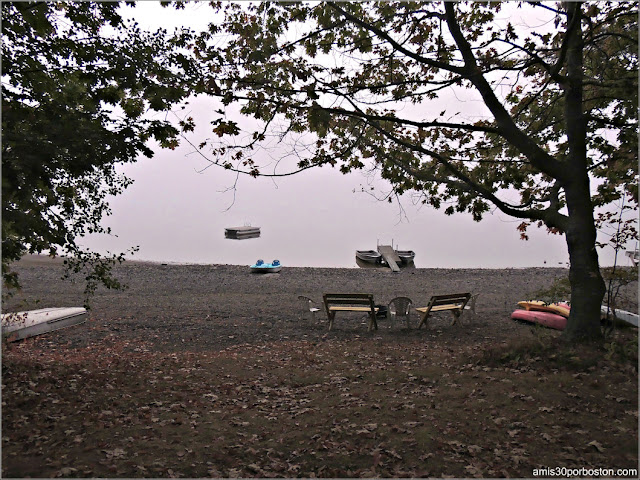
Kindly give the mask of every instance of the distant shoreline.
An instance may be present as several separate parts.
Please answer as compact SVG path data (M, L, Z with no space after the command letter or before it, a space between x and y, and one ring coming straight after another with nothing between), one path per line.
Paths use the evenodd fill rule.
M562 269L568 271L568 267L561 265L549 265L547 266L509 267L476 267L472 266L466 267L416 267L417 270L481 270L485 271L494 270L498 271L503 270L551 269ZM178 266L209 266L228 265L244 267L249 265L243 264L231 264L209 263L187 262L126 259L122 265L155 265ZM14 264L24 266L45 265L58 264L62 265L65 259L62 255L54 258L47 255L39 254L27 254ZM288 266L284 265L285 268L292 269L328 269L369 270L358 267L336 267L314 266ZM372 268L371 270L378 271L386 271L382 268Z

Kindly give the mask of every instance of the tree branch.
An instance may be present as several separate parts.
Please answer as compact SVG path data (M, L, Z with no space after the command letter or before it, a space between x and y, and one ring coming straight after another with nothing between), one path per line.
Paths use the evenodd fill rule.
M465 61L465 69L468 73L467 77L477 89L483 98L486 105L493 114L499 128L501 135L529 159L534 166L544 173L552 177L561 179L569 177L569 172L564 168L549 154L537 145L534 140L520 130L515 123L513 119L495 95L491 86L484 77L478 66L470 46L464 37L457 22L453 3L445 2L446 19L451 33Z
M574 35L576 30L581 28L581 15L573 15L569 17L570 19L569 24L565 32L565 36L555 65L552 69L550 73L552 76L557 75L562 68L567 55L570 43L570 38Z
M388 42L394 49L415 60L421 64L425 64L434 68L440 69L458 74L463 74L464 70L460 67L456 67L450 64L427 58L412 51L405 48L383 30L361 20L343 9L333 2L327 2L327 4L335 10L339 12L346 18L353 23L371 32Z

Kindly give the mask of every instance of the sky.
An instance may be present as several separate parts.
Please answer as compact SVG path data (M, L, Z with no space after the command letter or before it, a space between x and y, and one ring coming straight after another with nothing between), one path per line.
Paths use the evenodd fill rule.
M118 253L134 246L140 247L133 259L172 263L222 264L252 265L259 258L268 261L279 259L284 266L341 267L356 267L355 250L375 249L378 244L394 245L401 249L416 251L415 263L418 268L508 268L567 266L568 258L564 236L548 235L545 229L530 228L528 241L522 241L516 227L521 222L497 211L487 214L482 222L474 222L468 214L446 215L441 210L415 205L410 194L401 198L401 205L379 201L362 190L372 184L379 193L388 189L388 185L361 172L344 175L331 167L309 170L293 176L278 179L239 177L235 192L229 189L237 179L233 173L214 167L201 171L208 163L184 143L174 151L154 148L156 153L153 159L142 158L136 163L124 166L119 170L134 180L133 185L110 202L113 214L104 221L115 234L88 237L81 244L103 253ZM209 11L206 5L190 5L182 12L161 8L157 2L139 2L135 9L124 10L143 26L154 28L161 26L170 30L183 24L197 30L208 25ZM204 99L191 102L189 114L200 120L192 138L197 142L206 135L207 117L214 105ZM231 240L224 237L224 228L245 225L261 227L261 237L247 240ZM613 250L609 248L600 252L601 264L613 264Z

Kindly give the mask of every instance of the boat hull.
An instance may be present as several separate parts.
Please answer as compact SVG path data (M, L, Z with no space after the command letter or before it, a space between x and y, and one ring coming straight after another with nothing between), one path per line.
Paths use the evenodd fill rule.
M361 261L368 264L374 264L374 265L382 263L382 256L379 252L371 250L362 251L356 250L356 258Z
M225 229L225 238L232 239L241 239L258 238L260 235L260 227L230 227Z
M638 328L639 324L638 318L638 314L622 310L616 309L615 314L614 320L619 324L624 324L632 326ZM602 306L601 309L603 319L606 320L608 306ZM609 314L613 315L613 311L609 309Z
M544 311L532 310L523 310L517 309L510 315L513 320L523 321L528 323L537 324L550 328L558 330L563 330L566 328L567 318L563 316L553 313Z
M87 310L81 307L59 307L57 308L48 308L36 310L4 314L2 316L2 334L11 342L46 333L86 322Z
M379 267L389 267L383 256L380 252L373 250L356 250L356 263L360 268ZM399 257L400 261L396 261L397 265L403 267L414 267L415 252L410 250L394 250L394 253Z
M251 272L256 273L279 273L282 268L281 262L277 259L270 263L266 263L260 258L254 265L250 266Z
M272 266L266 265L268 266L251 266L251 272L254 273L263 273L261 274L268 273L279 273L283 267L279 266Z
M409 264L413 262L415 257L415 252L410 250L396 250L395 252L401 260L403 264Z

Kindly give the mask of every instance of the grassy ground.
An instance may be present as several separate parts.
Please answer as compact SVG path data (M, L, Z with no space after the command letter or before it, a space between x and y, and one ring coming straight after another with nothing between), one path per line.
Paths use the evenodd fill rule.
M287 340L233 346L213 352L162 353L146 348L145 343L103 342L78 347L42 345L37 339L10 346L3 353L2 441L3 477L439 477L532 477L535 468L638 468L638 425L637 330L622 330L606 348L567 349L557 344L557 333L537 330L523 339L496 343L489 337L474 343L437 342L411 336L356 335L350 340L331 338L317 341Z

